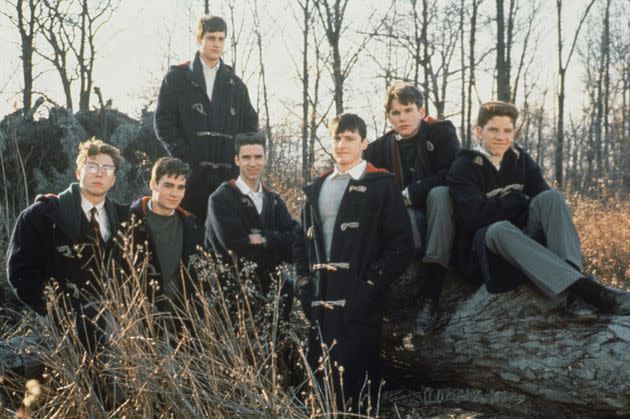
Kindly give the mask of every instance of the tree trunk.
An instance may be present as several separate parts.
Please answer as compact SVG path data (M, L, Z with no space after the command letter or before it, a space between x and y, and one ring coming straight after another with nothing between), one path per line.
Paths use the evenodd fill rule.
M448 275L441 301L441 312L434 331L422 337L409 336L415 313L413 302L421 284L414 272L408 272L388 289L386 315L383 330L382 353L385 360L384 369L389 380L419 382L427 385L490 390L503 390L528 396L533 407L547 413L556 410L564 413L598 415L630 414L630 349L630 316L593 315L577 317L563 313L539 293L525 285L507 293L489 294L484 286L477 288Z
M311 21L309 0L305 0L304 4L300 3L303 13L303 26L302 31L303 39L302 62L302 149L302 173L304 184L310 183L310 163L309 154L308 131L309 99L309 73L308 50L309 24Z
M497 96L498 100L510 102L510 90L509 86L510 76L509 67L510 63L506 59L505 25L504 6L503 0L496 0L496 13L497 35L497 44L496 68L497 82Z

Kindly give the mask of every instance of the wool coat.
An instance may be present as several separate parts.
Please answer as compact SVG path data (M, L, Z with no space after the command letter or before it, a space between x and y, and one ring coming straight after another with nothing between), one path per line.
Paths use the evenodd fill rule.
M251 198L240 191L234 179L224 183L208 199L208 215L206 223L206 246L213 249L227 260L232 260L227 251L231 251L239 258L243 258L253 261L263 270L268 272L272 271L283 262L292 262L292 248L295 238L295 231L298 224L290 214L286 205L280 195L263 185L263 207L260 215L257 211L255 205ZM263 245L251 245L249 239L249 234L261 234L267 242Z
M490 292L497 292L509 290L521 283L525 276L501 257L490 252L485 245L485 232L490 225L499 221L509 221L522 230L527 222L530 200L543 191L548 190L549 186L543 177L539 165L519 146L514 144L505 154L498 170L483 153L475 150L464 150L460 152L447 177L448 186L454 205L457 233L456 264L459 270L467 278L476 281L482 278Z
M309 292L301 297L302 306L311 323L309 339L309 361L313 367L317 367L317 361L321 354L321 342L331 347L332 341L337 341L331 352L333 360L344 366L345 395L356 399L366 373L372 379L373 387L377 387L380 374L378 370L378 354L385 288L407 268L412 252L411 229L399 186L395 182L393 175L368 163L365 175L357 180L351 179L342 197L336 218L329 261L325 259L322 223L318 207L322 184L330 172L304 188L305 201L301 216L302 225L297 236L293 252L298 277L310 279Z
M370 143L364 154L365 159L377 167L386 169L395 174L395 178L401 189L409 187L409 197L414 207L426 208L426 202L429 191L434 187L446 185L446 175L460 148L455 128L450 121L440 121L429 116L421 122L417 135L418 143L411 181L403 182L398 144L395 131L391 130L378 139Z
M49 194L37 196L34 203L20 213L16 222L7 252L7 277L17 296L27 305L42 316L46 314L44 289L51 278L58 282L62 290L80 304L83 298L81 291L95 292L98 287L97 281L108 274L102 270L110 266L109 260L119 260L118 247L113 243L122 222L128 219L129 211L128 206L120 205L106 197L104 206L109 222L111 236L107 242L96 246L94 238L90 231L89 222L82 211L79 184L73 183L64 191L58 195Z
M198 287L194 282L197 278L195 270L190 268L191 257L202 248L204 239L203 230L193 215L180 207L175 210L175 215L181 219L183 228L182 253L180 268L180 292L187 296L194 294ZM131 207L131 222L133 226L133 243L140 246L140 252L146 252L148 258L149 282L155 280L160 291L164 288L162 281L162 270L156 254L154 235L147 220L148 203L152 197L146 196L135 201ZM147 283L146 295L153 295L152 291Z
M201 60L197 52L193 61L171 67L161 83L155 115L154 124L157 137L169 155L177 157L190 164L193 172L182 206L196 215L199 220L205 220L207 197L223 182L237 175L238 171L234 164L234 147L233 138L236 134L244 132L253 132L258 130L258 115L251 104L247 87L231 68L220 61L216 76L212 98L208 98Z

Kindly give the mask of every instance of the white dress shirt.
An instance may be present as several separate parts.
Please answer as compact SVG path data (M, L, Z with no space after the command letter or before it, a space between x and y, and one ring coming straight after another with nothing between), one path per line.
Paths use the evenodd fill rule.
M212 67L210 67L201 59L203 71L206 87L206 92L209 100L212 101L213 90L217 72L220 64L219 60L216 65Z
M255 205L258 214L261 214L263 205L263 193L260 181L257 186L257 191L253 191L240 177L240 175L236 181L236 185L242 193L250 197Z
M349 170L345 172L341 172L335 164L333 172L327 179L332 179L337 176L345 174L349 174L352 178L352 179L357 180L361 178L366 169L367 161L363 160Z
M81 206L83 211L86 216L88 221L92 220L91 219L91 210L95 207L97 211L97 220L99 224L100 233L104 242L108 241L111 235L110 231L109 220L106 211L104 207L104 201L99 204L95 206L91 203L81 194Z

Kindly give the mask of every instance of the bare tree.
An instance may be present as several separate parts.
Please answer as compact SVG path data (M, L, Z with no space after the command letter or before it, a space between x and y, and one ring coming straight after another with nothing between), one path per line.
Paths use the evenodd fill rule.
M255 0L253 6L252 12L254 25L254 30L258 52L259 82L258 86L262 89L263 107L265 115L265 131L267 142L267 152L270 157L269 162L269 171L272 172L273 162L273 138L270 120L269 103L268 97L267 82L265 71L263 48L262 33L259 13L258 10L258 2ZM260 98L260 94L257 96Z
M2 12L17 29L20 35L20 44L22 68L23 79L22 98L23 107L22 111L24 115L28 114L31 108L33 91L33 85L34 77L33 72L34 68L33 61L33 57L35 46L36 23L41 9L40 4L42 0L18 0L14 3L10 1L5 0L6 4L11 6L16 13Z
M39 32L43 36L51 50L51 53L41 48L35 50L36 54L53 65L60 78L61 83L65 98L65 107L72 110L73 106L73 101L71 87L72 82L76 79L69 60L70 46L74 40L74 32L69 30L65 25L70 13L70 3L64 0L43 0L44 5L43 12L37 19L37 27Z
M566 59L563 56L564 42L562 28L562 0L556 0L557 34L558 60L558 73L559 77L558 98L557 106L558 114L556 135L555 178L559 187L562 188L563 184L564 135L565 87L566 73L582 26L591 8L596 0L590 0L581 17L577 28L573 36L570 49Z
M334 87L334 99L336 115L344 112L344 90L345 82L357 61L360 54L382 23L381 21L360 40L354 51L343 55L349 57L342 61L342 53L340 43L342 35L346 28L344 21L346 11L349 0L313 0L314 8L316 10L326 34L326 38L330 47L332 58L330 62L332 76ZM373 20L374 13L366 19L369 22Z
M97 2L85 0L80 1L81 10L78 21L74 24L79 33L79 44L78 49L74 43L71 48L77 61L80 85L79 98L79 110L84 111L88 111L93 87L93 73L95 60L97 51L95 41L98 32L112 17L117 7L112 0L102 0Z
M466 107L466 135L463 143L465 147L470 147L472 140L472 92L476 84L475 71L476 65L475 58L477 23L478 10L483 0L472 0L470 11L469 51L469 56L468 65L469 63L467 102L465 106L462 102L462 107Z
M44 12L37 20L37 28L46 41L52 52L37 49L36 53L45 60L51 63L59 75L66 100L66 108L73 109L73 102L71 86L75 80L79 80L79 110L84 111L89 110L90 101L93 85L93 74L97 51L96 46L96 38L98 33L111 18L116 11L117 5L113 0L90 1L86 0L42 0Z

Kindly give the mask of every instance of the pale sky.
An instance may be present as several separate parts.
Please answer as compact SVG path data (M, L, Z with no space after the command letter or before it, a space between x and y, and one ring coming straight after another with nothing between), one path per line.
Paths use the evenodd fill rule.
M101 88L105 99L112 98L114 108L136 117L143 106L155 107L154 100L160 80L167 69L167 65L189 60L196 50L193 29L196 17L203 11L203 0L155 0L151 1L125 0L109 24L99 35L97 42L100 47L94 74L95 84ZM291 56L300 61L301 31L290 11L292 7L297 9L294 0L258 0L258 7L261 15L264 58L273 124L279 124L300 112L301 88ZM376 76L377 69L368 55L363 53L347 83L345 94L346 110L360 113L367 121L373 115L382 116L382 96L385 86ZM19 91L22 82L17 33L3 16L0 20L0 50L4 59L0 70L0 117L21 106ZM541 86L547 86L548 115L553 116L554 83L556 67L555 6L554 0L542 0L546 11L537 33L541 40L534 72ZM342 39L342 47L350 50L357 31L369 29L368 17L376 8L378 16L382 16L391 3L373 0L350 0L347 18L349 28L347 38ZM569 71L567 103L570 109L578 109L585 101L581 80L583 69L578 64L578 56L573 56L574 71ZM45 91L59 103L64 103L57 74L51 69L35 81L36 89ZM249 88L252 103L256 104L258 77L253 71L257 63L257 51L253 48L244 78ZM237 29L251 25L253 1L236 1ZM212 12L228 19L228 39L225 58L228 63L232 61L228 45L234 35L234 28L230 27L229 14L224 1L211 1ZM574 28L585 0L568 1L565 23L567 34ZM480 100L491 100L492 75L480 70L478 75ZM458 113L459 91L460 81L453 80L449 89L450 100L446 108L446 115ZM493 24L476 38L481 50L492 43ZM383 45L371 44L367 47L371 55L384 55ZM482 65L490 69L495 61L491 53ZM241 39L241 57L246 51L248 39ZM322 95L330 99L329 87L324 87ZM486 7L492 8L495 2L486 2ZM241 73L244 61L239 57L239 63ZM94 96L91 104L96 104L97 100ZM326 84L330 83L326 73ZM456 66L459 58L454 60Z

